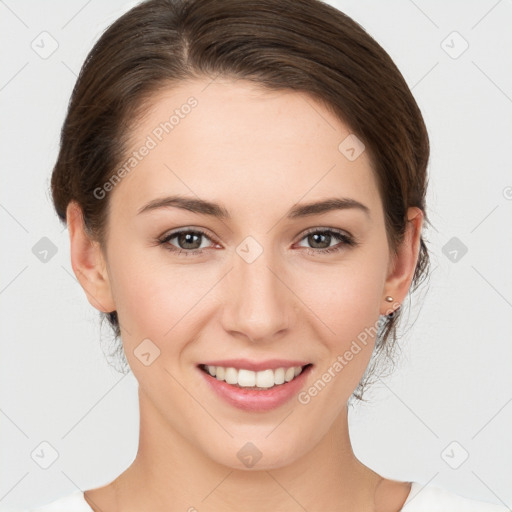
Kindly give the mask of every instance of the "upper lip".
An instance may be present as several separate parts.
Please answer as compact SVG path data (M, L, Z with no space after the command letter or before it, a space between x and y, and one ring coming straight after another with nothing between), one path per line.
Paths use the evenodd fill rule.
M300 366L301 367L312 363L296 360L272 359L261 361L252 361L247 359L239 358L240 359L220 360L210 361L201 364L210 366L233 367L237 369L245 369L253 371L260 371L268 369L274 370L282 367L287 368Z

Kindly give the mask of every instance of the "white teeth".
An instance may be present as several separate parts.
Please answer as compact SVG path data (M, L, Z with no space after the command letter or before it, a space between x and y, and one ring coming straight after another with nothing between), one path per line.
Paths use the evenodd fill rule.
M285 369L283 368L279 368L274 371L274 381L276 385L279 385L284 383L285 381Z
M236 369L232 367L228 367L225 371L225 381L229 384L237 384L238 378L238 373Z
M270 369L262 371L255 372L256 378L256 386L262 388L269 388L275 385L274 371Z
M286 368L282 367L275 370L268 369L256 372L245 369L237 369L233 367L226 368L219 366L211 366L205 365L206 371L218 380L227 382L228 384L235 385L242 387L256 387L264 389L270 388L276 385L280 385L289 382L302 373L302 367L300 366Z
M238 372L238 377L237 382L240 386L245 387L249 387L256 386L256 376L255 372L244 369L240 369Z

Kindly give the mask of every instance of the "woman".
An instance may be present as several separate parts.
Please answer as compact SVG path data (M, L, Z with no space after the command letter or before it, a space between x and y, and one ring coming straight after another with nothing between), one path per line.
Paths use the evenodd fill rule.
M38 510L151 511L175 510L228 512L237 510L314 511L506 510L437 488L385 478L359 461L351 449L347 418L349 400L359 399L376 372L375 355L390 355L402 302L428 273L428 251L421 232L427 221L425 200L429 151L428 137L420 111L401 74L384 50L356 23L336 9L315 0L148 0L126 13L105 32L87 58L74 89L62 133L60 153L51 179L55 210L69 228L73 269L91 304L105 315L122 342L127 361L139 384L140 434L138 454L130 467L106 486L75 493Z

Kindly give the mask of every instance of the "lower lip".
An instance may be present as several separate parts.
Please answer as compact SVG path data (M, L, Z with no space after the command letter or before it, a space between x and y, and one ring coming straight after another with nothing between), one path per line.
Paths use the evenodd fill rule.
M301 390L312 367L312 364L302 371L300 375L288 382L268 389L258 390L236 387L217 379L198 367L198 371L218 395L230 404L242 410L254 412L272 410L282 405L287 402Z

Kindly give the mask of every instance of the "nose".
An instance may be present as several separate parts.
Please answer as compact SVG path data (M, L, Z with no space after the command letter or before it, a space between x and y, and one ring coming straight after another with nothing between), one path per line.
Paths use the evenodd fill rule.
M254 261L249 262L235 254L233 267L224 280L224 297L223 326L225 330L233 336L244 337L253 342L260 342L271 341L283 336L292 326L295 321L295 303L297 299L286 283L284 273L276 268L276 262L272 260L270 250L264 250Z

